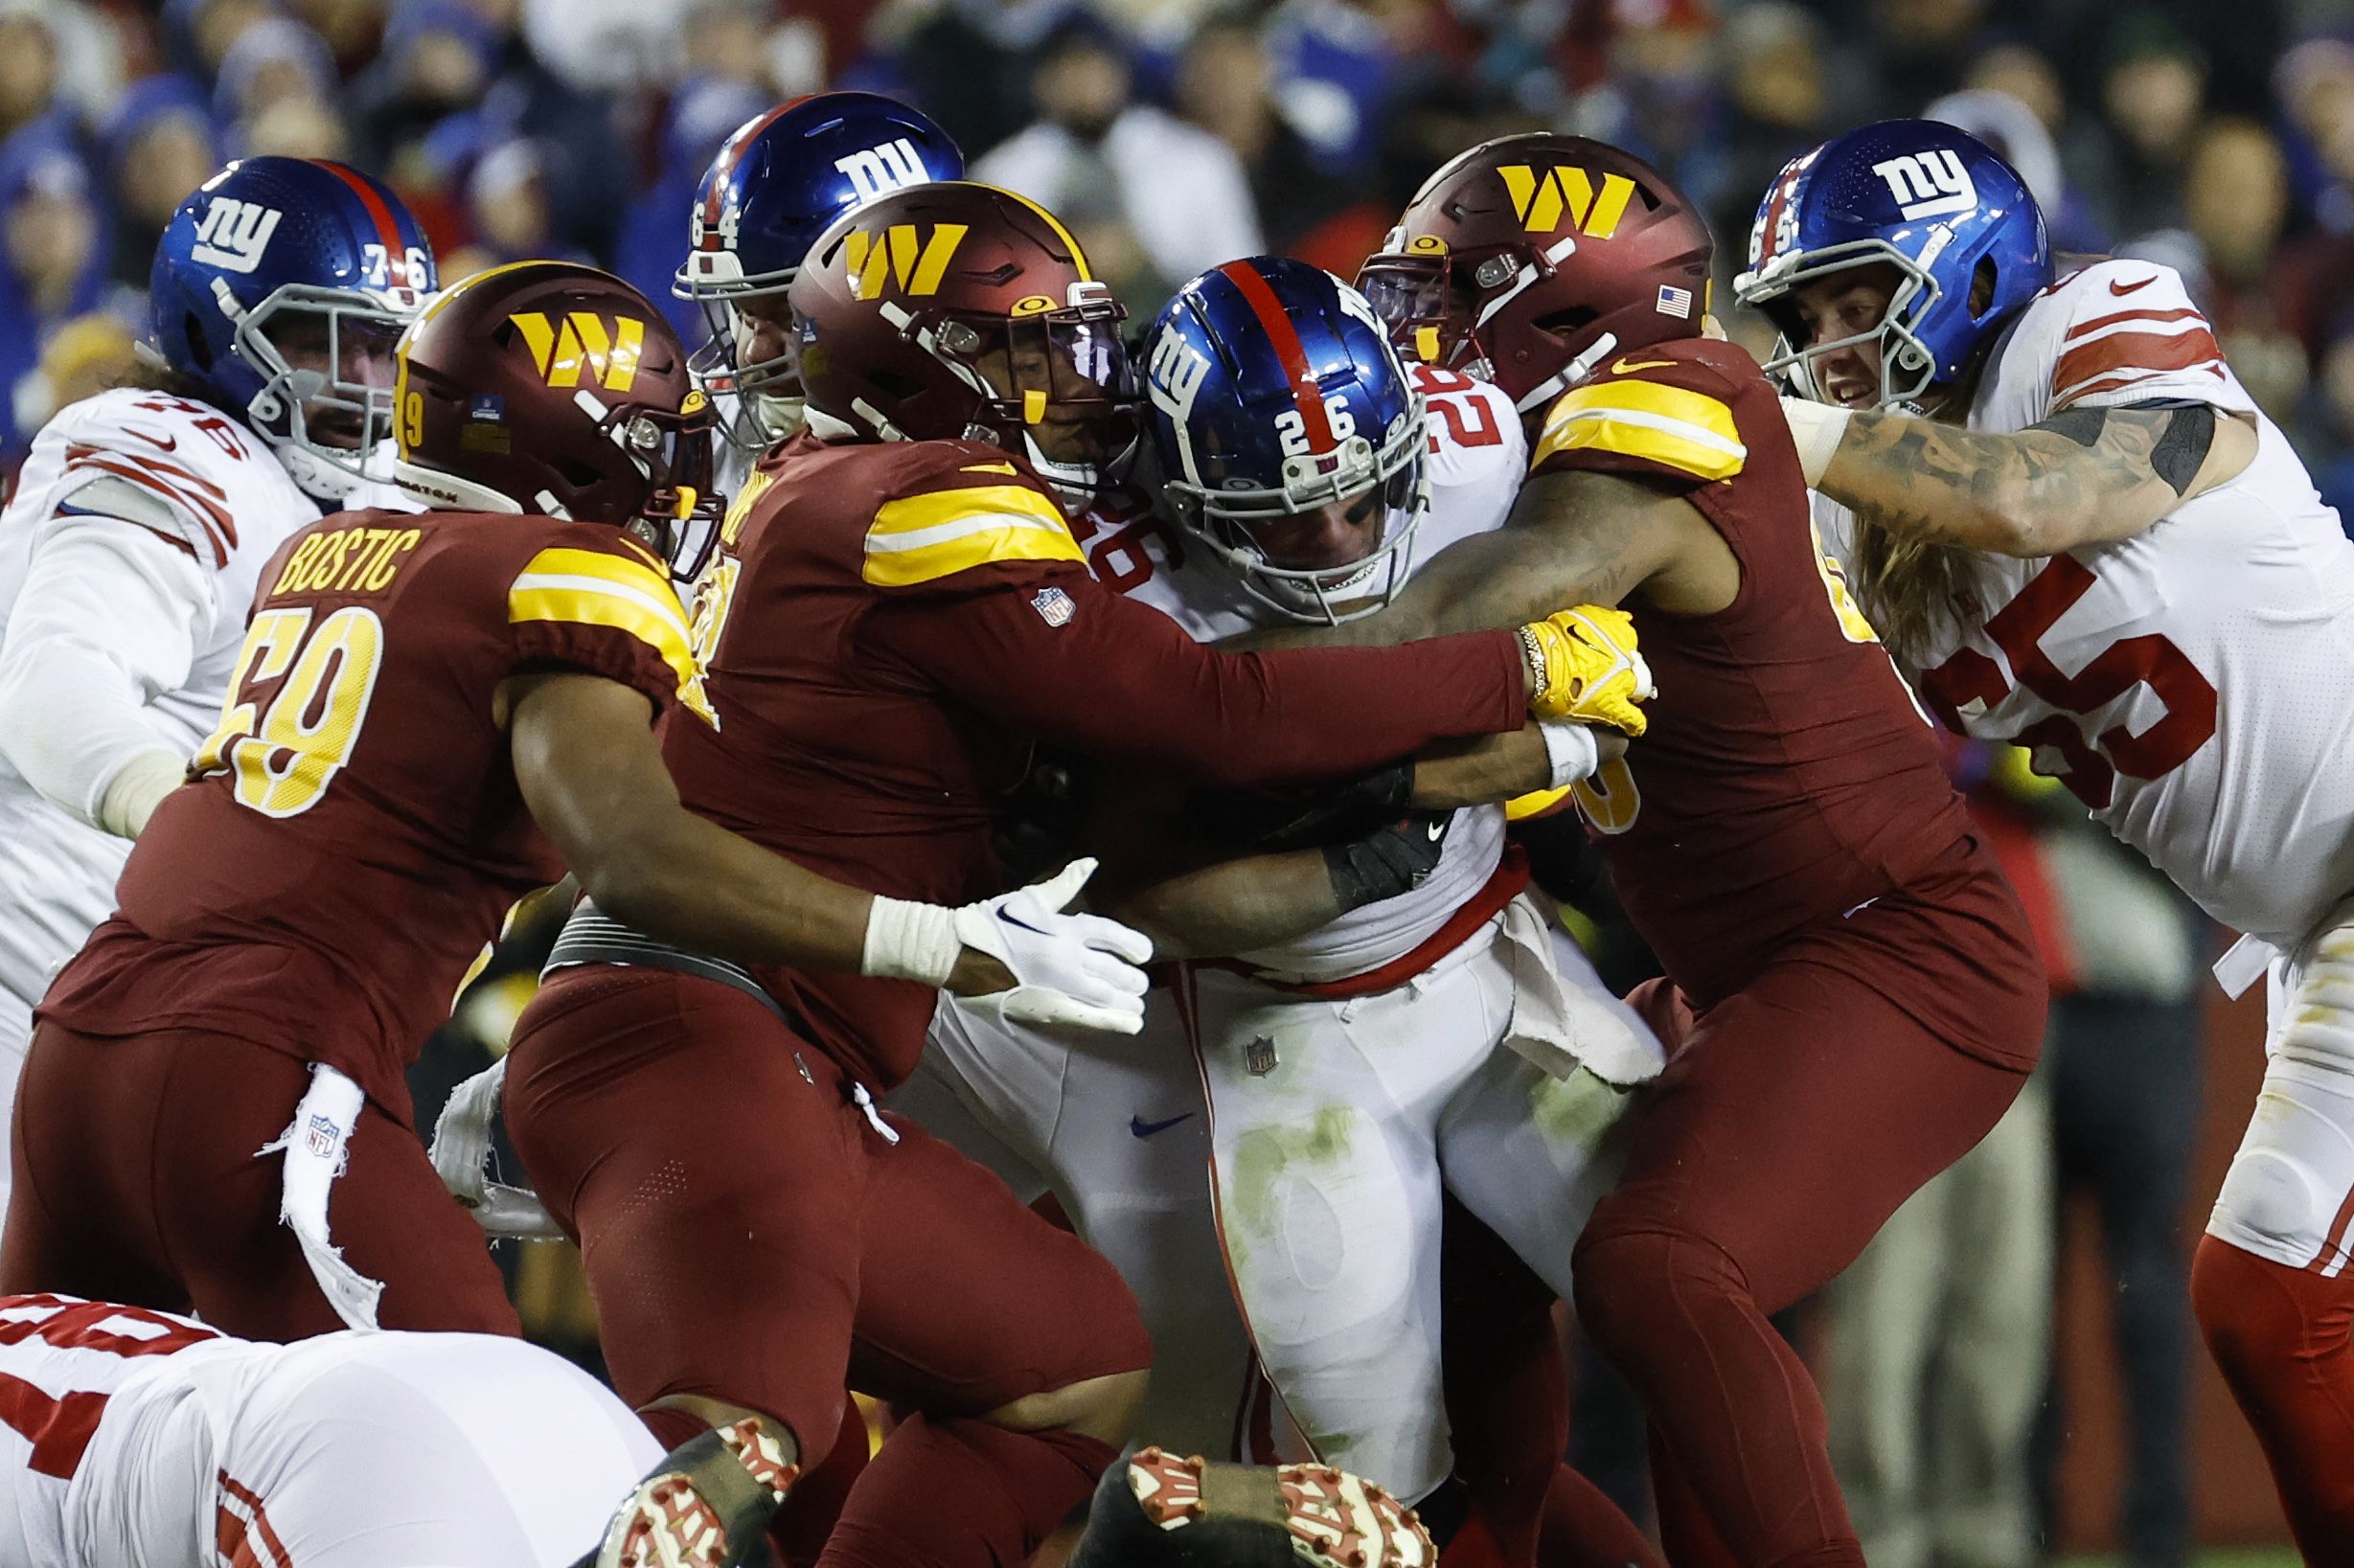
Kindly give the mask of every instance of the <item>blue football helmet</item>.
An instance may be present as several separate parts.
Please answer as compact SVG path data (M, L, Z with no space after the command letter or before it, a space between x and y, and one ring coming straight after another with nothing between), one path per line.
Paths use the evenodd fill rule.
M385 477L369 466L392 436L394 343L439 284L424 232L396 195L375 179L333 162L262 155L232 163L180 204L160 239L150 276L149 351L211 402L239 418L273 447L298 485L319 500L340 500L364 479Z
M739 316L742 301L766 295L775 300L778 330L787 326L782 298L814 241L841 216L883 193L922 183L963 179L964 156L947 134L922 114L881 95L844 90L796 99L744 124L722 146L700 182L692 213L689 253L674 276L674 293L702 303L709 337L693 358L697 381L722 411L725 435L738 448L755 454L801 428L804 408L787 330L778 332L787 345L774 354L744 362L753 332Z
M1813 372L1819 358L1871 342L1880 347L1880 405L1918 401L1930 389L1963 377L1975 356L2018 308L2051 282L2052 270L2043 216L2020 174L1982 142L1954 126L1922 120L1892 120L1843 134L1787 164L1767 193L1750 232L1748 268L1734 282L1737 298L1767 315L1782 334L1779 353L1765 368L1788 373L1797 391L1829 401ZM1837 272L1884 263L1894 265L1901 279L1879 324L1835 341L1813 346L1792 298L1798 288Z
M1143 352L1149 367L1147 420L1162 475L1164 503L1177 523L1233 569L1249 597L1291 620L1336 625L1383 608L1406 580L1415 531L1428 503L1427 415L1372 307L1356 290L1314 265L1287 259L1258 258L1226 263L1188 282L1150 327ZM1339 566L1282 562L1268 549L1269 526L1337 505L1357 523L1360 506L1383 509L1370 553Z

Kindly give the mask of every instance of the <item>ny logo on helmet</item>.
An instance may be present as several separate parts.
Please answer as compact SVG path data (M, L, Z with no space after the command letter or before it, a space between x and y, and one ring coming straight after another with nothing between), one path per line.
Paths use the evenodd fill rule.
M239 273L252 273L259 265L271 238L283 217L281 211L236 199L216 197L211 200L195 237L192 257L195 261Z
M1571 226L1590 239L1605 239L1614 233L1635 190L1633 180L1622 174L1605 173L1598 193L1589 170L1562 165L1541 171L1529 166L1500 166L1498 170L1516 212L1531 234L1553 233L1561 227L1566 213Z
M1964 212L1975 208L1978 201L1972 177L1954 148L1939 148L1895 157L1873 165L1873 170L1885 181L1904 219L1908 221L1931 216Z
M936 294L948 267L968 230L968 224L942 223L934 226L927 239L921 237L915 224L892 224L880 234L855 230L845 238L845 262L855 297L863 301L880 298L888 283L912 298Z
M870 201L887 192L926 183L931 178L913 144L903 137L878 148L858 150L835 160L834 167L851 180L860 202Z
M646 323L634 318L614 318L609 330L606 321L592 312L573 311L555 323L544 312L518 312L508 319L522 336L539 372L551 387L578 387L585 371L588 378L612 393L628 392L638 372Z

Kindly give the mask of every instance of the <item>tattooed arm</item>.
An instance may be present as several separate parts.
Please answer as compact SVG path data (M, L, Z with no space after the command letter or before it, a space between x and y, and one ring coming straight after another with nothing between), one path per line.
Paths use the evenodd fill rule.
M2258 438L2251 422L2205 403L2066 409L2037 425L2011 434L1973 431L1921 418L1880 412L1853 415L1816 489L1899 538L1962 546L2013 557L2041 557L2077 546L2137 535L2192 497L2237 476L2254 457Z
M1695 587L1705 597L1710 585L1687 579L1732 573L1723 602L1738 588L1738 571L1728 549L1703 513L1674 491L1645 480L1588 469L1541 473L1523 485L1506 528L1458 540L1422 566L1391 605L1374 615L1333 627L1301 627L1249 635L1230 647L1384 646L1464 630L1508 627L1578 604L1616 605L1641 588L1664 608L1703 614L1723 603L1688 604Z

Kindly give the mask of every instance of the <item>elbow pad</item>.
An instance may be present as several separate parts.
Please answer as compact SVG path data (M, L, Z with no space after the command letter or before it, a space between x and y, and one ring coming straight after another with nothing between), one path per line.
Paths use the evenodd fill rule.
M1415 812L1372 833L1352 841L1326 846L1323 853L1333 889L1343 912L1400 896L1419 886L1438 864L1454 812Z

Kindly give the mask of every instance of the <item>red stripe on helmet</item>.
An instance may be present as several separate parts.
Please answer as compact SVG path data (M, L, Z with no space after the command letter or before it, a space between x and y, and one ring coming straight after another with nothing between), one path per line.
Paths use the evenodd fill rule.
M1761 224L1759 261L1771 260L1777 252L1776 239L1781 218L1793 193L1798 176L1794 172L1776 181Z
M779 118L817 95L802 95L779 104L731 137L721 149L718 160L706 176L708 191L703 200L704 249L720 249L719 229L721 216L724 187L743 150Z
M1291 382L1295 402L1300 410L1313 451L1325 452L1337 445L1317 381L1295 328L1265 279L1245 261L1232 261L1217 269L1237 287L1270 338Z
M387 282L389 286L422 289L426 286L423 279L411 277L406 245L392 210L373 184L350 168L329 160L309 160L317 166L334 173L356 194L375 224L386 255Z

